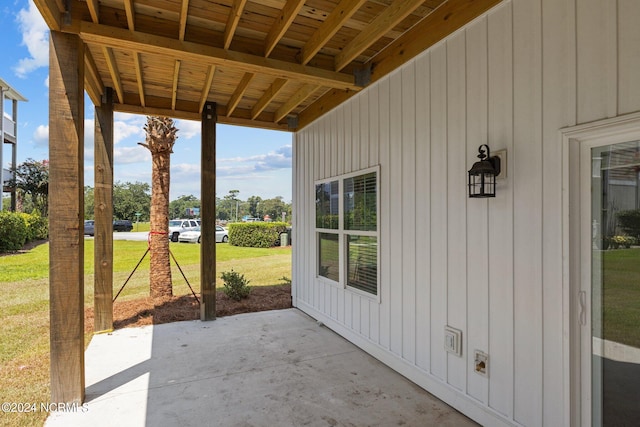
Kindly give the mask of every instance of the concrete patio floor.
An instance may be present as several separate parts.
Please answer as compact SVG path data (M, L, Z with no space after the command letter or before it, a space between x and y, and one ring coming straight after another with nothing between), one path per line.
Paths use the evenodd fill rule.
M53 413L46 422L46 426L290 426L471 426L475 423L298 310L289 309L224 317L212 322L192 321L118 330L112 333L94 336L86 352L86 405L74 411Z

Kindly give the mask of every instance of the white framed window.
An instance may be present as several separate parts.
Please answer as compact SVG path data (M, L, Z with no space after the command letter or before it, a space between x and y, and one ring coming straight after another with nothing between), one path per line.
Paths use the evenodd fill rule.
M317 263L317 277L339 286L370 296L379 296L379 274L379 166L371 168L315 182L316 202L316 230L318 254Z

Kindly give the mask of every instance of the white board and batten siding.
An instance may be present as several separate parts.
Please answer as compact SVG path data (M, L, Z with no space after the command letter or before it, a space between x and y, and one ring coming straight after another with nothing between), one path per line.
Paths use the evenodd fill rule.
M565 127L640 111L640 2L636 0L510 0L503 3L294 135L294 304L473 419L485 425L568 426L570 398L565 369L569 362L566 300L562 293L562 149L558 130ZM372 298L318 280L314 182L379 165L379 298ZM478 146L487 143L493 151L506 150L508 175L499 181L496 199L470 199L466 197L466 174L476 158ZM444 329L446 325L462 330L462 358L444 351ZM473 350L489 354L488 377L474 373Z

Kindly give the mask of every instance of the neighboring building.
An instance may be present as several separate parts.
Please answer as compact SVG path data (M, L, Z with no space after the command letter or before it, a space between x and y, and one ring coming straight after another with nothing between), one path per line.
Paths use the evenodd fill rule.
M2 193L7 192L11 192L11 210L15 211L16 205L16 189L8 185L9 181L14 178L17 165L17 148L18 140L17 133L18 125L17 121L18 103L20 101L26 102L27 100L16 90L0 77L0 116L2 119L0 122L0 140L4 143L0 147L0 183L2 186ZM6 160L3 158L4 148L4 144L11 144L11 164L9 169L3 168ZM3 210L3 200L0 196L0 210ZM5 111L8 103L12 107L10 111Z

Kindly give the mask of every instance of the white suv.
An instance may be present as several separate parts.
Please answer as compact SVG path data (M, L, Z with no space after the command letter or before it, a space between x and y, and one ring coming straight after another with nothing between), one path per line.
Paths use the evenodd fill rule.
M200 220L190 219L177 219L169 221L169 229L168 231L169 237L173 242L177 242L179 236L181 232L193 230L200 226Z

